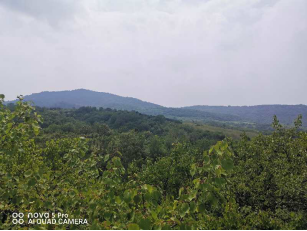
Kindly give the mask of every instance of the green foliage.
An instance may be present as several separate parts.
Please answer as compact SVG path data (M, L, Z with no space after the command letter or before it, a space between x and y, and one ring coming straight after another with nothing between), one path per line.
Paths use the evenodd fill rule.
M226 115L221 113L217 114L217 113L206 112L184 108L169 108L137 99L129 97L122 97L120 96L102 92L98 92L82 89L77 89L79 90L51 92L43 92L25 96L25 100L28 101L33 102L36 106L52 108L66 108L93 107L98 107L109 108L119 110L135 111L149 115L156 115L158 120L164 117L175 118L194 120L216 121L234 121L240 119L238 116L232 115ZM129 119L129 117L121 117L121 119L117 121L116 126L121 126L121 123L123 123Z
M240 142L232 144L235 151L235 171L231 180L233 183L233 192L240 207L244 208L252 209L252 211L270 211L283 222L287 222L306 215L307 207L307 170L306 166L307 160L307 136L306 132L297 130L301 124L301 116L299 116L295 123L295 127L291 129L285 129L274 116L273 126L275 130L273 134L269 136L260 135L252 140L247 139L247 137L243 137ZM307 222L299 222L290 228L297 229L306 229Z
M277 116L282 124L287 125L291 125L296 117L301 114L305 117L301 119L302 124L306 129L307 125L307 105L259 105L257 106L196 106L186 107L186 109L191 109L209 113L221 114L238 117L236 120L237 124L234 123L235 126L239 126L252 128L255 127L259 130L268 130L270 126L264 126L270 124L273 116ZM248 122L250 123L243 123L243 121Z
M173 143L191 143L202 152L218 141L224 138L224 135L220 133L207 131L196 128L190 125L184 124L178 121L167 119L161 115L156 117L144 115L136 112L119 111L108 109L87 107L83 107L78 109L53 109L37 108L38 112L43 116L44 120L42 134L35 139L42 143L53 138L60 138L67 137L69 138L83 136L89 139L89 145L91 150L99 152L104 155L109 154L116 155L120 155L125 167L134 160L138 160L141 165L148 156L154 160L167 155L171 151Z
M143 114L156 116L162 119L164 117L189 121L198 121L220 127L252 129L264 131L270 130L270 124L273 116L277 115L282 124L291 125L297 115L303 114L303 127L307 127L307 105L270 105L248 106L195 106L179 108L170 108L128 97L123 97L107 93L93 91L82 89L77 90L52 92L43 92L25 96L25 101L33 102L35 106L51 108L63 108L68 109L86 107L109 108L119 110L136 111ZM132 121L129 114L122 111L118 114L126 114L127 116L121 116L113 121L114 126L121 127L126 121ZM140 124L143 130L148 128L145 122L144 126ZM14 103L14 100L7 103ZM71 128L74 126L71 123Z
M245 136L238 142L225 139L213 133L203 132L192 127L167 120L163 117L146 117L132 113L126 121L119 112L101 109L85 108L74 110L52 110L40 109L47 124L40 128L41 118L29 104L23 102L22 96L15 107L11 109L3 105L4 96L0 96L0 229L7 229L306 229L306 192L307 134L298 130L301 123L301 117L297 118L294 129L284 129L275 117L273 125L276 130L271 136L260 135L251 140ZM66 213L71 218L87 219L88 224L12 224L12 216L13 212L32 213ZM147 129L136 129L138 121Z

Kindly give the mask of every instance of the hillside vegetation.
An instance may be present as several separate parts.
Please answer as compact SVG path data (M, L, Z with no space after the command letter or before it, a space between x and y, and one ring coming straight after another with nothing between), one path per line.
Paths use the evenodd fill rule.
M302 124L301 116L297 117L293 127L289 129L284 128L275 116L272 124L274 131L271 135L258 135L253 138L243 135L238 141L227 138L220 132L211 132L193 125L171 120L161 116L149 116L138 113L99 108L83 107L76 109L59 109L35 108L22 100L21 96L15 106L3 106L4 96L0 96L0 229L193 229L307 229L307 167L307 133L298 129ZM67 213L70 219L87 219L87 224L29 224L26 218L24 224L13 224L12 217L14 212L23 213Z
M135 111L149 115L163 115L168 118L176 119L186 121L191 121L204 123L215 126L231 128L237 128L254 129L264 131L270 130L271 118L277 114L281 124L287 125L291 125L298 114L303 115L303 127L307 127L307 105L271 105L249 106L227 106L195 106L179 108L170 108L128 97L123 97L108 93L98 92L82 89L78 90L51 92L43 92L25 96L23 100L32 102L35 106L51 108L61 108L68 109L84 107L88 107L107 108L120 110Z
M24 101L30 101L36 106L52 108L78 108L84 106L110 108L120 110L137 111L144 114L153 115L163 115L170 118L187 118L196 120L209 121L217 120L218 121L235 121L239 119L238 117L232 115L214 114L216 113L198 111L198 110L179 108L169 108L129 97L123 97L112 94L87 90L83 89L78 90L51 92L43 92L30 95L24 97ZM14 101L9 102L10 103L14 103Z
M292 125L294 121L299 114L303 115L303 125L307 126L307 105L260 105L258 106L200 106L196 106L186 107L186 109L191 109L200 111L220 114L231 115L239 117L241 120L246 121L252 122L258 124L271 124L271 119L275 114L279 119L281 123L287 125Z
M227 137L229 137L236 140L239 139L245 134L247 137L252 138L260 134L259 133L259 132L255 130L249 130L243 129L241 130L237 128L229 128L217 126L214 126L206 124L200 123L195 123L187 122L185 123L195 128L200 129L206 131L214 132L218 132L225 135Z

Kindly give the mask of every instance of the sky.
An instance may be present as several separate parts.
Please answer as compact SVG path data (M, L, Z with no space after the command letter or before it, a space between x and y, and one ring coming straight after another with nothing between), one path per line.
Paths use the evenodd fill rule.
M43 0L0 0L0 93L5 94L7 100L15 99L17 95L26 95L43 91L73 90L82 88L136 98L165 106L177 107L195 105L248 105L271 104L307 104L307 0Z

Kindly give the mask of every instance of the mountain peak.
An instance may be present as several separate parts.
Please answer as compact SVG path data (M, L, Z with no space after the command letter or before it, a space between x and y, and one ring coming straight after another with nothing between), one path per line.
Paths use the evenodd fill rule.
M128 97L124 97L109 93L93 91L91 90L81 88L81 89L58 91L45 91L38 93L34 93L30 95L24 96L24 100L33 102L35 106L46 107L59 107L59 105L69 105L69 107L80 107L85 106L100 107L116 109L127 110L133 110L142 111L143 109L154 108L158 108L162 106L147 102L134 98Z

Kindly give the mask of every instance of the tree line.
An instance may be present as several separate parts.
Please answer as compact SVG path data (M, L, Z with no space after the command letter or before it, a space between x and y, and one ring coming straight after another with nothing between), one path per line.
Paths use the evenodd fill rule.
M0 229L31 229L36 228L61 229L306 229L307 175L307 133L300 130L302 118L298 116L293 128L285 129L274 116L273 124L274 132L270 135L260 135L252 139L243 134L239 141L231 140L222 134L203 131L174 120L167 119L162 116L146 116L138 113L86 107L77 109L55 109L35 108L21 99L13 106L3 106L4 96L0 96ZM88 224L12 224L12 214L17 212L66 213L72 218L88 219Z

